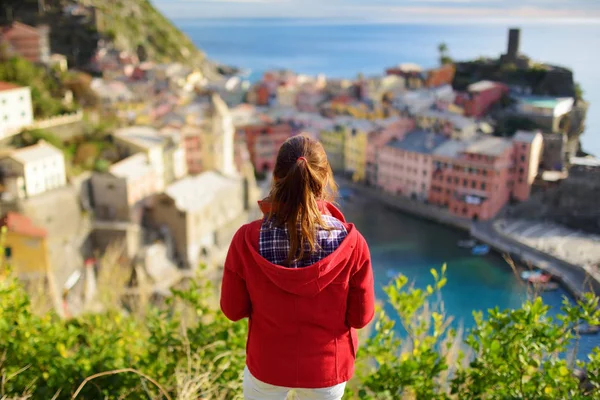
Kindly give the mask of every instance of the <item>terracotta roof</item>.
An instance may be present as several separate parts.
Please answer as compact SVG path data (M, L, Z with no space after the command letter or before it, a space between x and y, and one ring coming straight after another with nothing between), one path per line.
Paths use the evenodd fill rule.
M19 35L19 33L39 36L38 30L34 27L16 21L10 26L6 27L3 31L3 35L8 39L15 34Z
M13 232L27 236L34 237L45 238L47 233L45 229L35 226L31 220L27 217L21 214L14 212L9 212L4 215L0 223L0 226L6 226L9 232Z
M22 87L11 83L0 81L0 92L3 91L12 90L21 88Z

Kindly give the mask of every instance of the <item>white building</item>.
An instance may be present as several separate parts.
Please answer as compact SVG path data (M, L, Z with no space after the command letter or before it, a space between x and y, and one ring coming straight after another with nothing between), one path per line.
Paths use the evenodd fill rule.
M183 142L179 136L160 132L154 128L145 126L132 126L115 131L113 135L116 144L121 153L127 156L140 152L146 154L157 175L157 190L163 190L165 186L174 181L181 178L187 174L185 151Z
M0 140L9 137L18 133L24 128L33 123L33 112L31 96L31 92L29 87L21 87L10 83L0 82Z
M182 265L193 267L197 266L202 257L208 255L217 248L226 248L233 234L240 224L244 222L241 218L245 217L244 191L242 179L227 177L213 171L207 171L195 176L189 176L167 187L164 193L157 196L152 207L152 221L166 233L167 241L174 241L173 254L169 254L170 258L178 259Z
M5 155L0 161L0 169L3 173L4 183L6 190L9 194L18 198L25 198L41 194L50 190L64 186L66 182L65 160L62 151L41 140L35 145L15 150Z
M215 170L227 176L232 176L236 174L234 158L234 143L235 129L232 116L226 104L218 95L214 94L211 99L211 103L207 117L208 125L204 131L202 139L202 157L203 165L205 170Z
M111 220L140 222L144 207L148 202L151 196L157 193L157 185L159 181L155 170L148 160L148 156L143 153L137 153L114 164L110 167L107 173L94 173L90 181L96 217L101 220Z

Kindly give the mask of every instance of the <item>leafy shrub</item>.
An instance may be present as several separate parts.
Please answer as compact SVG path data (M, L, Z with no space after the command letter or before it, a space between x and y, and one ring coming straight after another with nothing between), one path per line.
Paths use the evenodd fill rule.
M35 314L24 288L0 266L0 374L3 378L0 385L0 398L26 396L37 399L70 399L75 394L82 399L189 399L241 399L241 375L245 360L246 323L230 323L214 306L215 289L205 279L192 280L184 287L173 291L162 305L143 305L141 301L121 303L125 290L115 290L127 281L122 268L107 268L108 262L100 270L98 279L100 300L104 311L65 320L52 313ZM463 342L461 333L450 329L451 318L445 315L440 293L445 284L445 267L439 272L432 270L435 283L423 290L409 286L406 277L399 276L385 290L402 326L400 335L393 319L380 309L374 333L359 352L356 377L348 386L347 398L381 399L593 399L600 395L600 351L596 348L586 364L587 382L584 386L572 372L574 367L585 368L582 362L571 362L565 356L568 347L576 338L573 328L582 321L592 324L599 323L598 299L589 295L575 305L565 302L560 316L555 320L548 316L548 308L538 299L526 302L522 308L506 311L490 310L486 320L480 312L475 314L476 325Z

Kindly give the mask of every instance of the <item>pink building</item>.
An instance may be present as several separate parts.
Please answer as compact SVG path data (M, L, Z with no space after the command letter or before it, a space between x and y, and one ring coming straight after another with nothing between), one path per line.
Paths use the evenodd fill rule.
M475 117L480 117L486 114L493 105L502 99L509 91L508 87L502 83L489 81L481 81L476 83L469 85L466 92L459 95L456 99L456 103L464 108L466 116Z
M388 120L384 120L384 126L379 129L369 133L366 152L366 182L370 185L377 185L377 155L383 146L384 146L393 139L400 140L404 138L404 135L415 128L415 123L413 119L405 118L396 118Z
M543 147L543 135L539 132L532 132L518 131L513 138L513 142L514 154L513 152L515 182L513 192L513 197L520 201L524 201L528 199L530 195L532 185L539 171Z
M449 139L442 135L431 132L418 130L407 133L401 140L393 139L380 150L378 160L377 183L380 188L387 192L423 200L427 199L430 190L433 166L432 157L432 151Z
M256 171L265 172L272 171L274 168L278 151L281 146L293 133L292 126L288 123L279 123L277 124L260 124L243 127L238 130L238 134L242 134L246 142L251 159Z
M429 202L449 209L451 213L466 218L476 220L487 220L492 218L509 202L513 186L512 168L513 150L513 143L509 140L496 137L481 137L468 142L452 140L444 144L434 151L433 158L433 165L434 169L429 197Z
M181 132L184 145L188 172L193 175L203 172L202 153L202 128L190 126L189 125L182 128Z

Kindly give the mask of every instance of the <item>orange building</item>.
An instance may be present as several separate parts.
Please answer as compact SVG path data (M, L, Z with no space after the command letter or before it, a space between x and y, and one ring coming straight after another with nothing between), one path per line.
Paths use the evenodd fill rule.
M429 202L449 209L450 213L466 218L476 220L487 220L492 218L509 202L514 183L512 175L513 157L513 144L510 140L494 137L481 137L469 142L452 140L445 143L435 150L433 156L433 170Z
M456 69L453 64L447 64L438 68L429 70L426 73L425 86L429 88L438 87L444 85L451 85L453 81L455 74Z
M432 180L429 195L429 202L446 208L455 215L474 220L490 220L512 199L522 201L529 199L532 184L538 172L543 144L543 136L538 132L522 132L517 133L512 140L496 137L482 136L470 141L451 140L443 144L434 151Z

